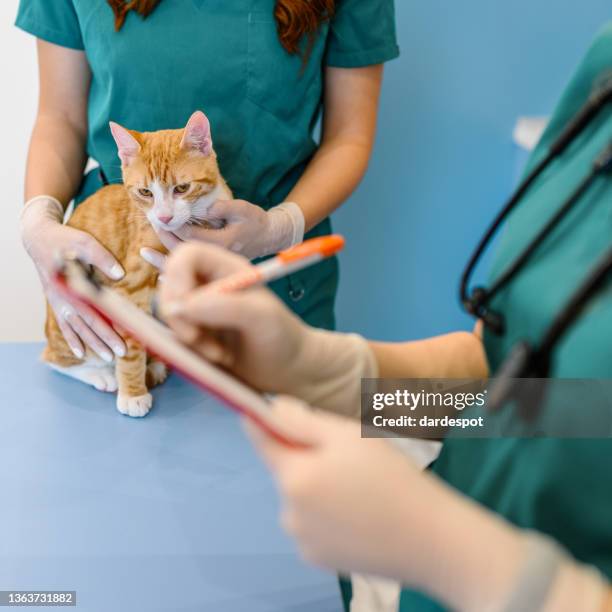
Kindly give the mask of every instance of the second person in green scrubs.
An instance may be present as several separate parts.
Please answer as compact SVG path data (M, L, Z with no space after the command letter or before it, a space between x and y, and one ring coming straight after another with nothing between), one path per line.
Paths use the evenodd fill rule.
M104 177L111 183L121 180L116 150L107 124L111 120L141 132L181 127L195 110L204 110L210 120L221 170L238 200L218 207L228 224L225 230L193 232L189 237L230 247L236 243L247 244L267 229L265 211L287 201L298 204L308 238L331 233L329 214L346 200L364 175L373 143L383 63L397 56L393 0L296 2L285 0L195 0L128 3L116 0L21 0L16 25L37 37L40 69L40 103L31 143L27 169L26 199L48 195L47 210L44 196L35 203L46 223L50 217L58 221L57 201L65 207L74 197L78 202L102 186ZM87 344L106 360L124 351L123 339L92 313L71 309L48 286L56 248L77 250L81 257L114 277L121 273L111 255L89 236L54 226L44 240L23 236L70 347L79 356ZM275 283L274 290L291 309L313 326L334 328L334 303L338 279L337 261L332 259L310 270L299 272ZM102 171L93 170L83 179L83 170L89 156L98 162ZM322 136L318 143L313 132L322 112ZM288 236L270 236L264 240L283 244ZM29 233L36 233L36 224L30 224Z

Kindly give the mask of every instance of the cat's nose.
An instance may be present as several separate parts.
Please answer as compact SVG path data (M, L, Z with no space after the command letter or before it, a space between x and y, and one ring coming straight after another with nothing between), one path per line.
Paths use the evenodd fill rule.
M158 215L158 217L157 217L160 222L167 225L168 224L173 220L173 215Z

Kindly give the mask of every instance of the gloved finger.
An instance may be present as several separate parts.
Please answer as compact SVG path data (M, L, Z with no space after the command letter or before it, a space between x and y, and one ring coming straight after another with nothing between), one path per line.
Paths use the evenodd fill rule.
M236 225L231 222L218 229L211 229L204 227L190 226L189 233L189 237L184 240L192 240L216 245L224 248L229 249L238 242L238 235L239 231ZM182 229L177 231L177 235L181 235Z
M228 221L228 222L237 217L242 217L246 208L249 204L243 200L216 200L207 212L207 218L223 221Z
M292 447L287 445L247 419L243 420L246 432L258 453L269 468L279 475L285 471L287 464L296 453L308 452L314 450L318 440L318 435L309 435L313 425L310 419L314 414L304 403L295 398L287 396L281 396L274 399L271 403L271 412L278 423L283 436L300 444L300 446ZM306 429L302 431L299 427L305 425Z
M160 252L154 249L145 247L140 250L140 256L148 263L160 271L163 271L167 260L167 256Z
M292 396L278 396L271 401L272 407L271 412L282 427L282 431L288 438L301 444L307 450L313 451L320 450L330 445L340 445L348 441L352 443L361 439L360 424L347 418L321 411Z
M112 254L98 242L95 238L84 232L80 232L81 236L71 246L71 250L75 251L78 257L84 262L94 266L103 272L105 275L114 280L120 280L126 274L122 267Z
M173 327L175 320L215 329L234 329L245 330L257 325L260 315L259 304L254 297L254 292L219 293L210 291L203 287L191 291L181 299L165 302L163 306L164 315L170 320Z
M181 342L194 348L196 348L196 342L200 334L200 329L196 326L179 318L174 318L171 322L169 321L169 325L177 338Z
M85 347L78 336L63 317L55 311L55 317L64 338L70 349L78 359L82 359L85 354Z
M307 445L312 449L323 446L338 433L351 425L349 420L317 411L304 402L292 396L276 396L272 402L272 412L282 425L287 434Z
M83 320L77 312L73 310L66 313L64 317L66 322L79 337L81 341L96 353L107 363L111 363L114 359L112 351L108 347L91 329Z
M206 282L227 276L233 273L250 267L248 260L214 246L198 243L187 243L172 253L167 262L165 272L165 281L160 290L160 306L162 314L167 304L186 295L190 291Z
M193 237L193 232L195 228L201 226L194 226L187 224L185 224L170 234L174 239L178 239L178 244L174 245L177 246L183 242L190 241Z
M165 248L169 251L173 251L177 248L182 244L183 244L183 240L173 233L162 230L155 230L161 242Z
M218 338L214 334L204 330L199 330L200 332L198 339L195 344L195 348L200 355L212 363L227 368L231 368L234 364L235 360L232 351Z
M180 341L189 346L207 360L218 365L228 368L232 367L235 361L234 353L231 348L231 343L227 339L224 334L196 326L178 319L174 324L172 328L176 336Z
M127 348L125 342L115 329L94 313L92 313L91 317L86 317L85 322L96 336L107 346L111 348L115 356L120 357L124 357L127 352Z

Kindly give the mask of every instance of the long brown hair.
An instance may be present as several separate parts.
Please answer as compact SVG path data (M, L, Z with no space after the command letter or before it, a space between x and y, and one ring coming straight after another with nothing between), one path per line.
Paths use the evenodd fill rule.
M277 0L274 12L280 42L289 54L302 54L305 60L307 59L315 39L316 32L321 25L333 17L335 10L336 0ZM135 11L144 18L151 14L162 0L107 0L115 15L115 28L118 32L123 25L129 11ZM304 51L301 47L301 42L305 37L309 41Z

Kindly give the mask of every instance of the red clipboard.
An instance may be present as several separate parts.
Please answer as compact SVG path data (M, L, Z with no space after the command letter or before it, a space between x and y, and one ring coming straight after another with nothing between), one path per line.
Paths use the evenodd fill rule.
M304 447L308 446L284 430L282 422L272 413L270 404L265 397L226 372L211 364L179 341L170 329L115 291L96 282L89 268L75 258L63 258L53 279L54 286L69 301L75 305L83 304L92 309L113 326L119 327L135 339L170 368L204 391L213 395L225 405L248 419L279 442L291 447Z

